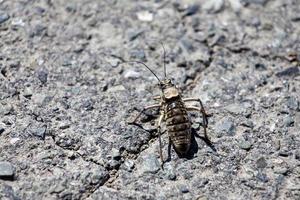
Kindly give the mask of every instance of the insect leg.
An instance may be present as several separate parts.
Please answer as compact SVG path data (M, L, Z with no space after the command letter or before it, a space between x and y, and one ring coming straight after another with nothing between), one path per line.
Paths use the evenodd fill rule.
M156 100L161 100L161 96L157 95L159 96L154 96L153 99Z
M163 165L164 161L163 162L162 148L161 133L161 123L164 117L164 113L161 113L160 117L159 117L157 125L158 127L159 142L160 150L159 150L161 161L161 165L163 169Z
M198 101L201 107L201 111L200 111L203 115L203 117L205 120L207 126L208 122L207 117L209 117L213 115L211 114L207 114L204 108L202 101L198 98L187 98L183 99L184 102L193 101Z
M171 150L172 142L170 136L169 138L168 151L168 157L167 161L170 161L171 159Z
M188 107L187 106L187 110L192 111L199 111L201 112L203 117L203 121L204 135L206 139L208 139L207 134L207 130L206 132L208 121L206 116L207 116L204 110L202 103L201 104L201 108L192 106Z
M143 108L143 109L135 118L132 122L128 122L128 124L135 124L137 120L143 112L149 109L161 107L161 105L159 104L155 104L153 105L147 106Z

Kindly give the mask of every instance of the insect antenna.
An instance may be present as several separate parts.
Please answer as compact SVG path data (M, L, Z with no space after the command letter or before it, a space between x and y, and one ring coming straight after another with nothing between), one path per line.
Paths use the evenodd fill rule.
M165 46L164 48L163 42L161 42L162 48L163 46L164 53L163 57L164 71L164 78L166 79L167 74L166 71L166 67L165 63L166 55Z
M136 63L144 65L156 78L159 82L160 84L161 81L155 73L143 62L139 61L124 61L124 63Z

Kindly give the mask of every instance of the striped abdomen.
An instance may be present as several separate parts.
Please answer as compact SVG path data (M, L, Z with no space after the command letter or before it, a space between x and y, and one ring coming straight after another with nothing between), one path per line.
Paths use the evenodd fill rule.
M183 155L187 153L190 147L191 141L191 123L188 116L184 103L179 100L178 101L168 102L167 101L166 111L165 109L166 117L166 124L169 136L176 152L181 155Z

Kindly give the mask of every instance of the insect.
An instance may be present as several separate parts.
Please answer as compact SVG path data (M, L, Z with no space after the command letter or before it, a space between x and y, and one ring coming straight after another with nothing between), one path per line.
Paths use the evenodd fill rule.
M160 115L157 122L157 130L159 138L159 143L160 147L159 152L162 166L164 162L162 152L161 131L161 127L162 121L165 121L166 127L168 133L169 139L169 146L173 146L174 149L179 156L183 156L187 154L191 146L192 133L191 132L191 121L188 115L188 111L197 111L201 113L203 121L202 125L204 129L204 137L208 140L207 134L208 116L205 111L204 107L200 98L183 98L181 93L172 81L167 76L165 61L166 53L163 43L162 45L164 52L164 79L160 80L156 74L144 63L140 61L127 61L129 62L133 62L141 64L147 68L156 78L159 81L158 85L161 91L160 95L153 98L158 103L144 107L142 111L135 117L133 121L127 123L132 124L136 124L136 122L141 115L141 114L150 109L159 108L160 112ZM188 106L184 103L192 101L199 102L200 107Z

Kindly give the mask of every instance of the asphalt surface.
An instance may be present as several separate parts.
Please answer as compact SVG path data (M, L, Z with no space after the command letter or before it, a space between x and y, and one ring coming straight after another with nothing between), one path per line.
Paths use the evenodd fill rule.
M300 0L206 0L164 1L77 0L71 1L35 0L0 0L0 199L223 199L300 199L300 66ZM196 97L201 99L207 112L213 115L209 119L208 130L209 142L203 138L202 119L200 113L189 113L193 124L193 134L192 147L187 157L180 158L171 148L171 158L164 165L164 171L160 167L158 135L154 124L159 111L154 109L142 115L137 126L127 124L143 107L154 103L153 96L160 94L156 78L141 64L123 62L130 60L144 61L159 77L163 79L163 52L161 41L165 45L167 74L178 85L184 97ZM168 157L168 136L165 131L162 137L164 159Z

